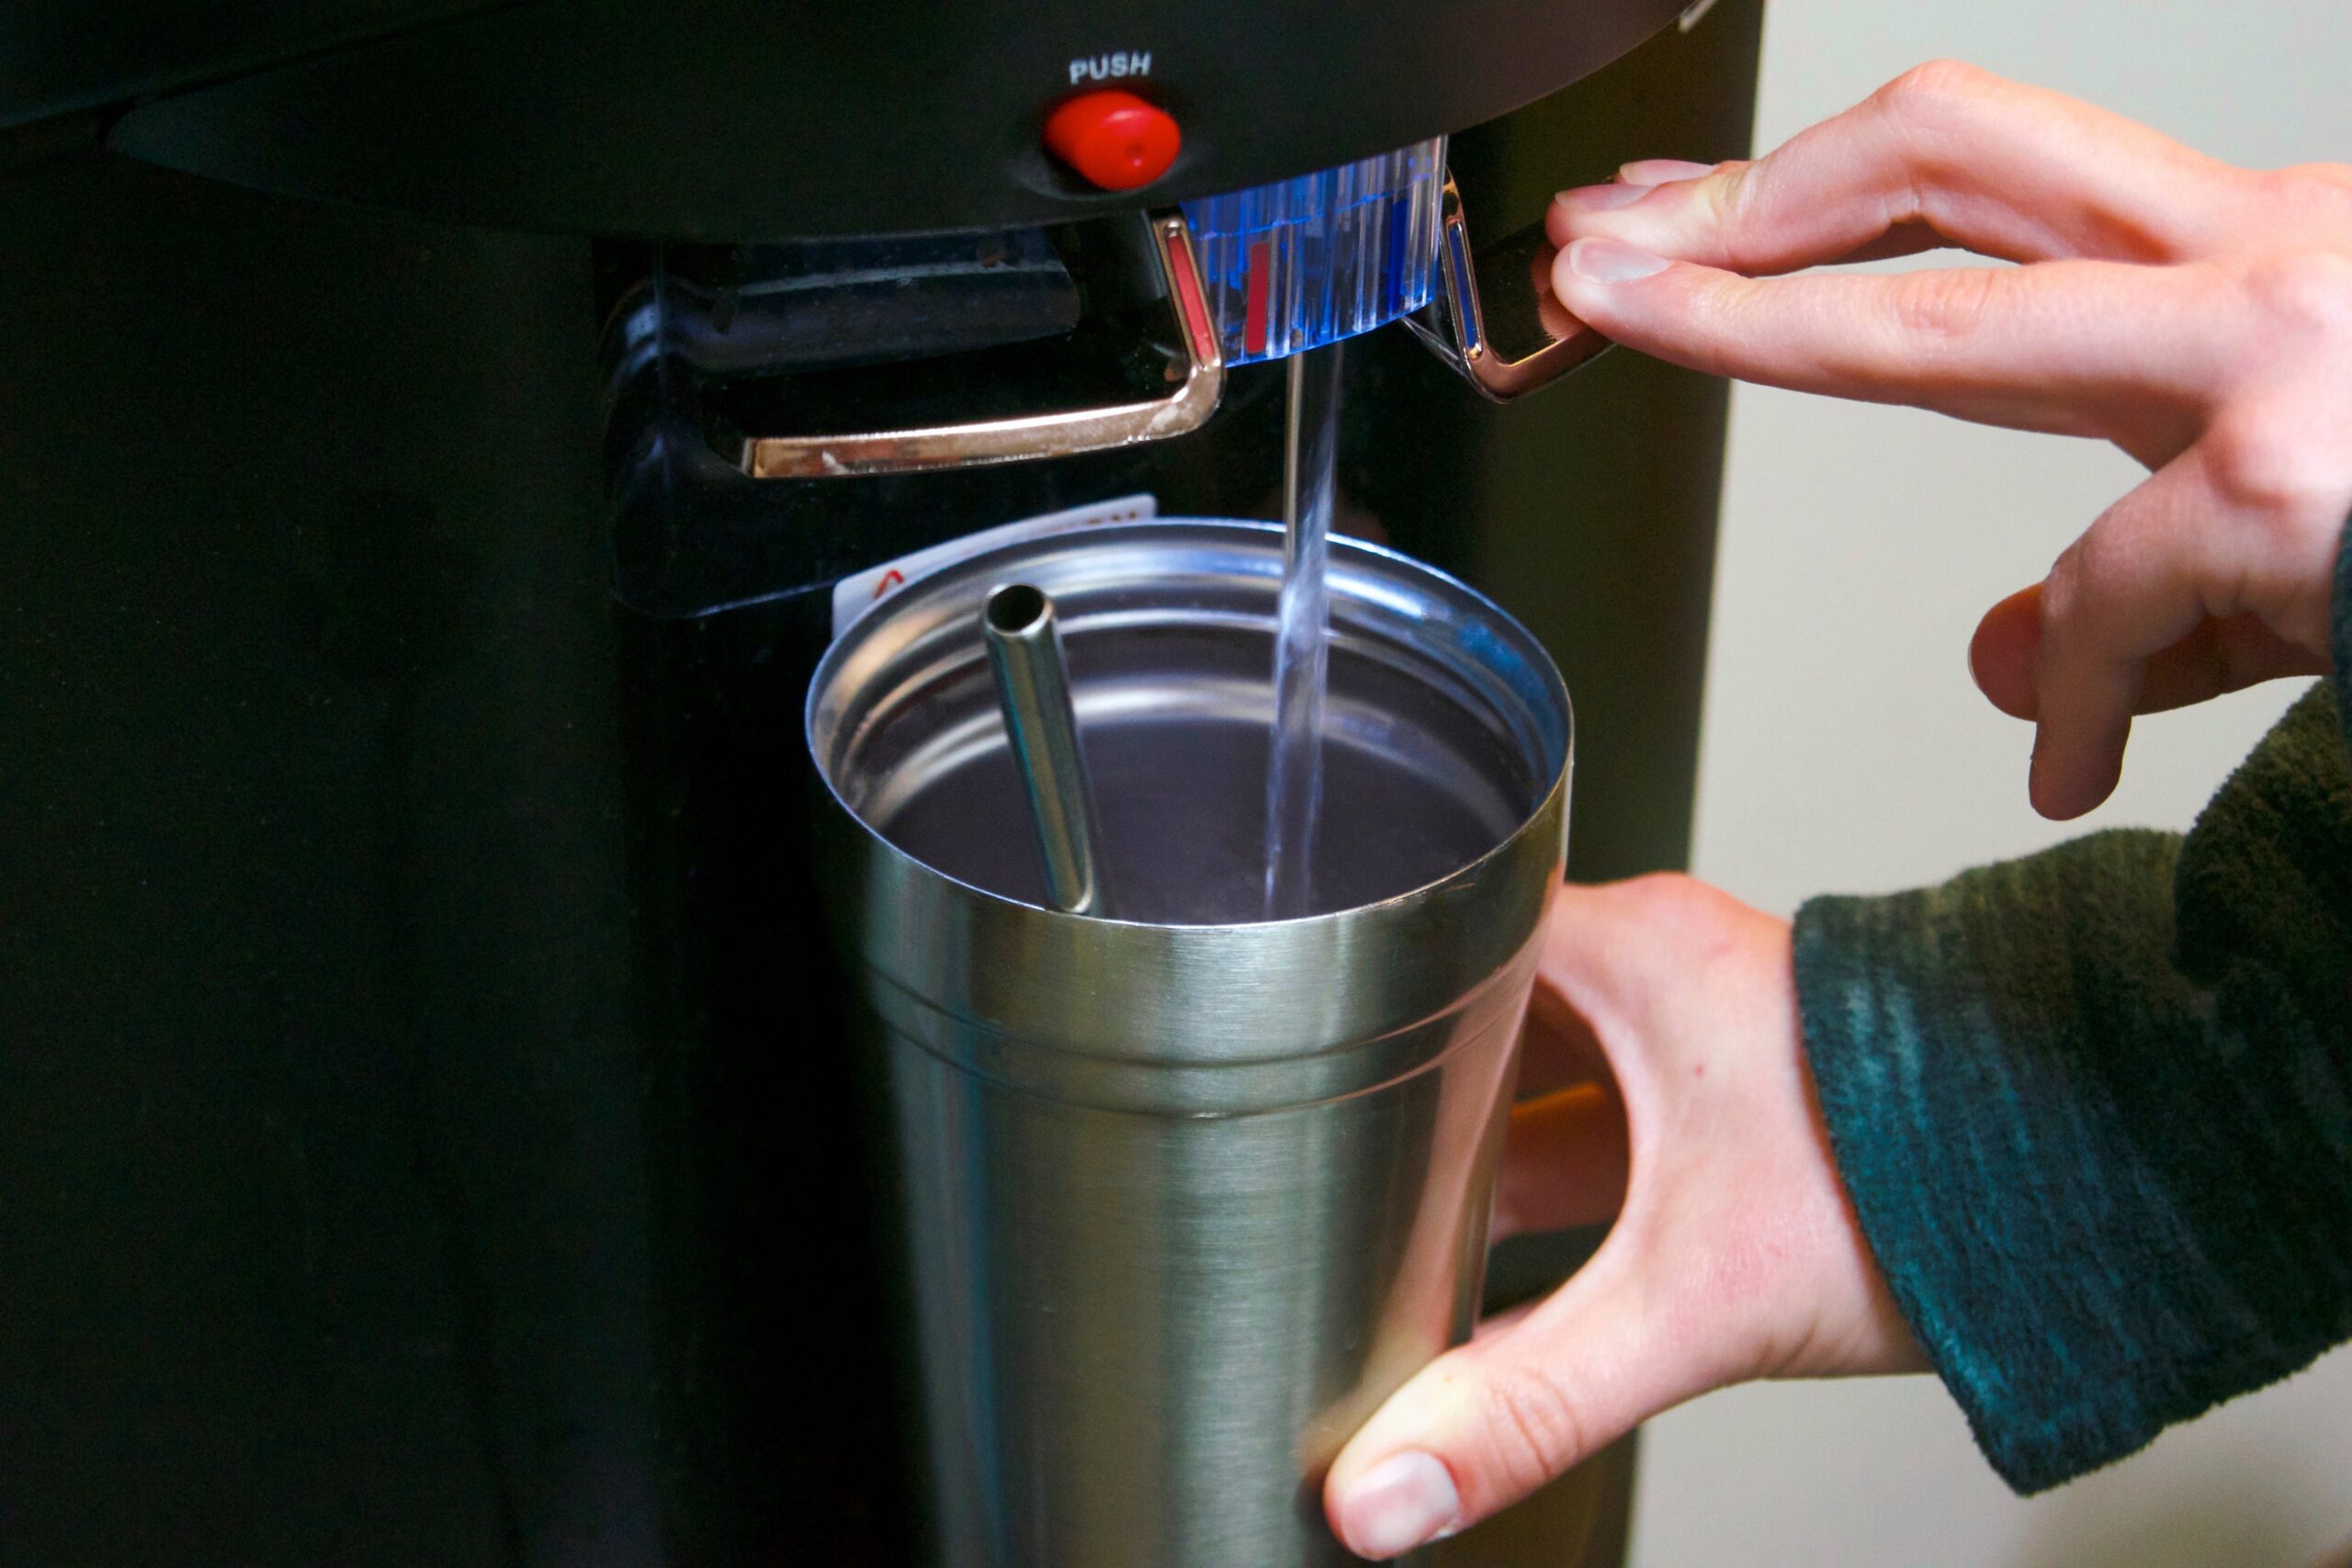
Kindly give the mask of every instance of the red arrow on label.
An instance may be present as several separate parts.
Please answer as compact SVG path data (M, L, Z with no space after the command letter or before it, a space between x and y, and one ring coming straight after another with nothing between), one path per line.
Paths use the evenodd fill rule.
M894 588L904 585L905 579L901 571L894 568L885 573L876 584L872 596L876 601Z

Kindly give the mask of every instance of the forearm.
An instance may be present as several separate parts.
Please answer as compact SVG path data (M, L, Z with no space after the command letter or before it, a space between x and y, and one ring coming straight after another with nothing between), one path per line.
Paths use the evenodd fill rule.
M1815 900L1797 920L1796 959L1808 1053L1843 1179L1897 1300L1998 1470L2022 1490L2037 1490L2133 1450L2165 1425L2294 1370L2352 1333L2352 776L2336 696L2321 687L2298 705L2217 797L2190 836L2109 832L1896 898Z

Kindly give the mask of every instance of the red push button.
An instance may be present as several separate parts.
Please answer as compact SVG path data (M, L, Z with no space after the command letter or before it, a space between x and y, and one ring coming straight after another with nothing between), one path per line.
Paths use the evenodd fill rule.
M1114 191L1135 190L1159 180L1172 164L1182 146L1178 123L1164 110L1128 92L1099 89L1062 103L1047 119L1043 136L1047 149L1085 180L1099 188Z

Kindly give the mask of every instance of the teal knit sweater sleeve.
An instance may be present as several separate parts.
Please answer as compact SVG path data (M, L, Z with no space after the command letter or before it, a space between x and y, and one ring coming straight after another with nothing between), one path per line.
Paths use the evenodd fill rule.
M2113 830L1894 897L1814 899L1796 919L1796 970L1809 1058L1839 1171L1897 1302L1996 1470L2020 1492L2039 1491L2135 1450L2165 1427L2290 1372L2352 1335L2352 774L2345 721L2352 707L2352 544L2339 553L2335 681L2304 695L2224 785L2187 836Z

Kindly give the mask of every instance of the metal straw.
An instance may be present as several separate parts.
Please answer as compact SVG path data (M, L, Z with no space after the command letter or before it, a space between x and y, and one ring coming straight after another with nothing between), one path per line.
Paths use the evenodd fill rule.
M1036 587L1017 583L996 587L984 603L981 620L1013 756L1023 782L1043 861L1049 901L1057 910L1107 918L1109 907L1095 803L1077 731L1065 656L1051 597Z

